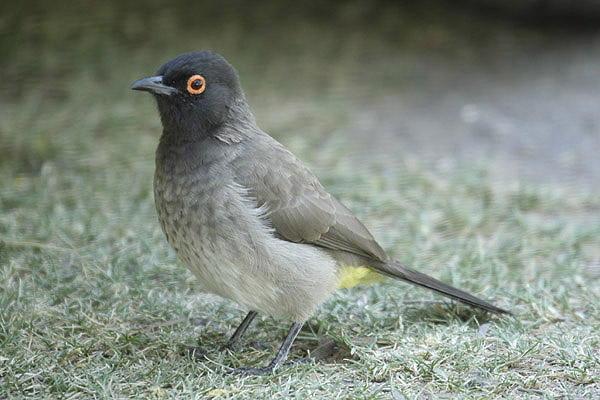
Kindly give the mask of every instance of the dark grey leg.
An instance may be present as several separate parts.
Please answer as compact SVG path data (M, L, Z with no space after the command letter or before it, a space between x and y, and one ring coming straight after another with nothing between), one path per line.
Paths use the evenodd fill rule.
M273 360L265 367L260 368L246 367L236 369L232 372L236 374L261 375L269 374L282 363L287 359L291 347L301 329L303 324L295 322L292 325L278 352Z
M242 337L250 324L257 315L257 311L250 311L243 320L231 337L228 342L225 346L225 348L233 349L238 346L240 342Z

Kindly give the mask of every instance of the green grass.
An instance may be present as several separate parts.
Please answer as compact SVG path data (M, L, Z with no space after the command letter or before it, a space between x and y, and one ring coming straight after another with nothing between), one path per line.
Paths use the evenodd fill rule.
M363 66L356 49L367 43L374 55L387 49L369 31L340 47L335 41L317 41L323 33L302 18L279 21L273 29L296 29L302 36L288 34L273 43L266 31L254 29L270 16L264 9L253 10L255 27L242 23L245 10L218 14L223 31L207 23L212 9L196 14L184 10L98 4L87 18L72 17L76 11L60 4L48 9L41 3L24 13L14 4L1 13L3 73L0 102L0 398L366 398L591 398L600 396L600 249L600 196L592 191L572 193L571 188L530 183L504 186L491 181L484 166L470 166L446 170L400 154L394 169L376 161L358 168L348 156L342 128L351 122L349 92L368 97L382 89L400 91L408 78L402 74L390 83L387 56L374 57L374 73L354 87L339 76L357 77ZM206 293L168 247L156 221L151 188L154 149L161 128L151 98L127 90L133 80L152 74L161 62L182 51L205 47L219 48L236 63L260 124L315 168L326 187L357 213L389 252L413 266L515 311L515 318L491 316L449 303L423 290L394 281L337 292L304 327L294 347L292 358L314 351L324 339L333 338L338 350L315 364L301 364L265 377L228 376L232 367L263 364L271 360L290 323L262 316L251 327L244 347L236 353L219 350L245 313L234 304ZM297 57L321 61L328 69L296 61ZM341 32L352 32L352 24L332 21ZM155 30L144 29L147 18L158 24ZM195 14L205 23L189 27ZM350 20L363 14L349 10Z

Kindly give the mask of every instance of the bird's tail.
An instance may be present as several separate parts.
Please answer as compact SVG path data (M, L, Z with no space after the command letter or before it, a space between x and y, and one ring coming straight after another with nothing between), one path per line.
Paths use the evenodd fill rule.
M511 314L511 312L495 306L464 291L458 289L427 275L411 268L404 266L399 262L394 260L389 263L374 265L369 266L382 274L390 277L407 281L432 290L443 295L454 299L469 305L486 310L491 312L500 314L504 313Z

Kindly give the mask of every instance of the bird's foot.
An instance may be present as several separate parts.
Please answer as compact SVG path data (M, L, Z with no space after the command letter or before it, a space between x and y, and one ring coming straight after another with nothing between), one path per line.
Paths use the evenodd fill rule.
M275 369L281 366L281 364L276 364L272 363L264 367L243 367L234 369L231 374L237 375L253 375L257 376L270 374L274 372ZM293 366L297 364L302 364L315 361L312 357L304 357L299 359L288 362L282 365L285 367L289 367Z

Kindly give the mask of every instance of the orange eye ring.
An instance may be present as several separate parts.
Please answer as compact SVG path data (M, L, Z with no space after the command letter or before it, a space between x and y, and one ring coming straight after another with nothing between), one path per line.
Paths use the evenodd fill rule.
M206 87L206 83L205 78L200 75L193 75L188 79L187 84L187 91L191 94L197 95L202 93L205 91Z

